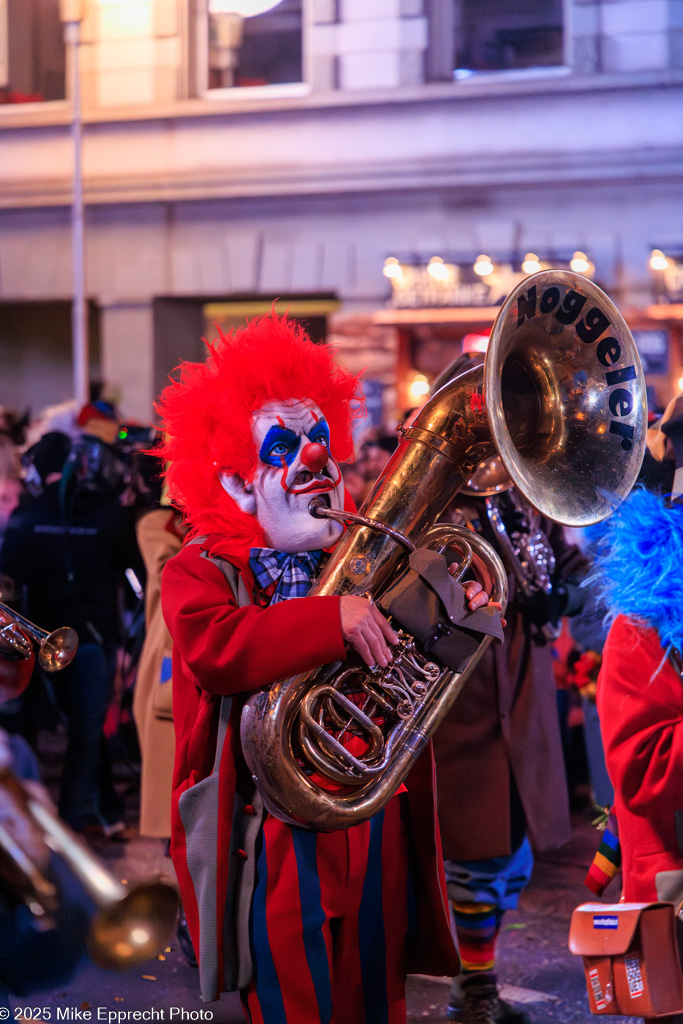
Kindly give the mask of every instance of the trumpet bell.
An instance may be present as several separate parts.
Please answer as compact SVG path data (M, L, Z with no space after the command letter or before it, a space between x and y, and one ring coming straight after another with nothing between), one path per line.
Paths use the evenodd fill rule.
M88 951L93 961L100 967L116 970L125 970L156 956L169 940L177 923L179 904L178 896L173 888L163 883L150 883L134 887L123 899L100 910L92 923L88 943Z
M6 605L0 602L0 641L11 649L23 659L28 659L36 652L41 667L48 672L56 672L66 667L73 659L77 651L79 640L76 631L70 627L61 627L49 633Z
M632 488L644 457L647 413L644 377L635 343L623 317L602 290L583 276L562 271L545 271L528 277L508 296L493 327L484 368L485 400L492 436L508 475L533 506L563 525L580 527L595 523L612 513Z
M51 673L59 671L67 666L73 659L77 651L79 640L76 631L70 627L60 627L45 638L40 645L38 656L39 663L44 670Z

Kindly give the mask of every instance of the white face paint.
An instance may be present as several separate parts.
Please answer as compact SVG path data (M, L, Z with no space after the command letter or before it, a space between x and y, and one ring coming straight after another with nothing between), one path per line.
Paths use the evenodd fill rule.
M268 547L288 553L323 549L333 544L342 532L342 526L330 520L313 518L307 510L313 496L322 496L332 508L343 508L343 482L340 468L329 452L329 429L319 408L310 400L290 399L266 404L253 415L251 423L252 434L258 453L258 462L253 480L246 484L239 476L218 472L222 485L243 511L256 516L264 531Z

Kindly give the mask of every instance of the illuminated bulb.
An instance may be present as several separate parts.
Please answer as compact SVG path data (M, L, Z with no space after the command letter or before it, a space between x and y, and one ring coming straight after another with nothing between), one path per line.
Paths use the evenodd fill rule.
M480 276L487 276L493 273L494 268L489 256L483 254L478 256L476 261L473 266L474 272Z
M449 272L448 268L441 257L435 256L430 259L427 269L428 273L437 280L447 280L449 276Z
M586 273L590 268L590 263L587 258L586 254L580 251L576 251L570 263L571 270L577 273Z
M541 271L541 265L536 254L534 253L526 253L521 269L526 274L532 274Z
M659 249L653 249L650 257L649 264L652 270L659 271L665 270L668 266L668 260L664 253Z
M385 261L383 269L383 274L389 278L400 278L402 275L402 269L398 259L394 257L388 257Z
M678 381L678 389L679 391L683 391L683 376L681 376Z
M150 933L145 927L134 927L131 931L131 942L135 945L142 946L149 942L151 937Z
M409 389L411 398L418 400L429 393L429 383L427 379L424 375L418 375L412 381Z

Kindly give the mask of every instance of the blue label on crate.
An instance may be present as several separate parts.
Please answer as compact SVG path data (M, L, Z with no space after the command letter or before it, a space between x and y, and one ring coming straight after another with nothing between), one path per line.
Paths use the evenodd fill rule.
M618 929L618 915L600 914L593 914L593 925L594 929Z

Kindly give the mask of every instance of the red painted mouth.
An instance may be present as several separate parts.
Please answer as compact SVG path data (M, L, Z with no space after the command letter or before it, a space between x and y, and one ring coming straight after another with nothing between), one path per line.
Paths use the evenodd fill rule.
M292 488L288 488L288 492L291 494L307 494L316 492L323 493L329 491L334 490L336 486L332 480L326 481L312 481L308 486L298 489Z
M309 481L307 479L305 484L299 488L291 487L287 485L287 468L283 459L283 464L281 480L281 485L283 489L287 494L302 495L313 493L324 493L336 489L342 481L342 473L340 468L334 460L330 458L330 461L337 471L338 476L337 480L333 480L331 477L327 476L320 480L313 477L309 470L304 470L300 471L313 478ZM300 475L296 474L295 479Z

